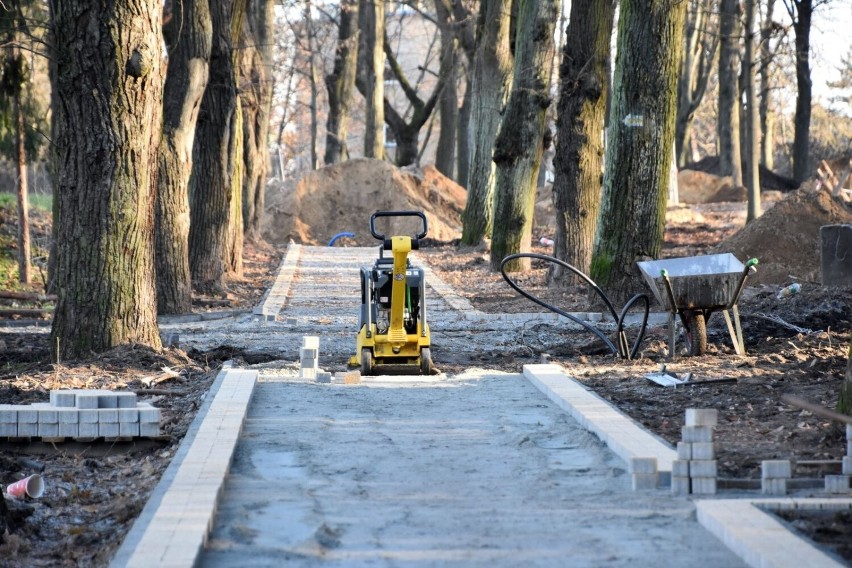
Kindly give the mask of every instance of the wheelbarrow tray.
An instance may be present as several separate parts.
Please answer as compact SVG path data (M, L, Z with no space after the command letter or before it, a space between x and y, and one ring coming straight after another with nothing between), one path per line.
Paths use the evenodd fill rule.
M636 262L639 268L656 299L666 311L675 312L696 309L711 310L730 307L736 300L745 267L732 253L723 253L719 254ZM672 289L675 305L671 305L665 282L661 274L664 269L667 273Z

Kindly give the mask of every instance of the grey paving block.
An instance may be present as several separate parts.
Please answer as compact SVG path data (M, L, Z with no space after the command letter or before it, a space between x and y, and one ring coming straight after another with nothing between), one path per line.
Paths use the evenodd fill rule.
M852 441L848 441L850 442L847 442L847 448L846 455L848 456L852 456Z
M692 459L692 448L693 444L688 442L677 442L677 460L688 460Z
M0 422L0 437L17 437L17 423Z
M833 224L820 227L820 239L821 245L820 249L821 279L823 286L846 286L852 279L852 224Z
M60 422L58 425L58 435L61 437L79 437L79 423Z
M830 493L841 494L850 492L850 475L825 475L825 492Z
M99 422L98 425L98 437L115 437L119 436L119 426L118 422L113 423Z
M688 477L676 476L673 475L671 479L671 493L674 495L690 495L690 480Z
M137 405L137 397L136 393L130 392L118 392L114 394L117 401L117 408L122 409L134 409Z
M97 403L98 404L97 408L102 409L114 409L118 408L118 395L114 393L107 394L103 393L99 393Z
M93 391L91 392L87 392L83 391L76 394L75 400L75 404L78 409L98 409L99 397L97 393Z
M55 407L61 408L70 407L75 407L76 401L76 390L51 390L50 395L50 404Z
M99 426L97 422L80 422L78 425L78 437L85 438L97 438L99 435Z
M690 477L699 478L714 478L718 476L717 461L715 460L691 460L689 463L689 471Z
M303 336L303 342L302 347L308 349L319 349L319 336Z
M718 411L715 409L702 409L688 408L686 412L685 420L686 426L716 426L718 421Z
M78 412L78 419L80 423L98 423L98 409L79 409Z
M302 361L307 360L314 360L318 359L318 349L312 348L300 348L300 358Z
M38 424L57 424L59 420L58 419L58 413L57 409L53 408L48 405L47 407L39 407L37 411L38 413Z
M303 369L318 369L318 359L300 359L300 367Z
M316 381L319 383L331 383L332 377L332 373L324 371L319 371L317 374Z
M788 490L787 484L788 478L765 478L761 480L761 493L769 495L786 495Z
M672 470L671 472L672 478L681 477L689 478L689 461L685 460L679 459L672 462Z
M44 438L49 437L59 437L59 427L58 423L39 423L37 426L37 436ZM20 427L19 430L20 433Z
M852 424L846 424L845 431L846 429L846 434L847 442L848 442L852 443Z
M852 475L852 456L845 456L842 460L842 474L847 475Z
M161 410L147 403L139 403L137 407L139 414L139 419L140 423L150 423L159 424L161 414Z
M717 493L717 479L714 477L712 478L690 477L691 491L693 494L704 495L712 495Z
M792 464L790 460L763 460L761 467L761 475L762 479L787 478L792 478Z
M32 405L22 405L17 412L18 418L17 420L18 424L24 423L33 424L38 424L38 410Z
M655 473L648 474L638 473L632 473L632 487L633 491L655 490L658 486L658 475Z
M12 405L2 404L0 407L0 424L16 424L18 421L18 405Z
M138 437L140 432L140 426L138 422L119 422L119 436L123 437L127 436L134 437Z
M74 408L64 407L57 409L57 420L59 424L77 424L79 421L80 411Z
M709 426L684 426L682 429L682 441L692 443L709 442L713 442L713 428Z
M300 369L300 377L308 379L316 379L318 369L314 368L304 368L304 367Z
M107 409L109 408L104 408L102 409L98 409L98 422L103 424L104 423L118 423L118 408Z
M161 435L161 431L158 423L142 422L139 425L139 435L145 437L155 437Z
M657 459L654 457L634 457L630 459L629 468L629 472L636 474L657 474Z
M716 448L714 442L701 442L692 444L692 459L697 460L709 460L716 459Z
M138 423L139 421L140 411L136 408L118 408L118 423Z
M33 437L38 436L38 426L37 422L19 422L17 425L17 437Z

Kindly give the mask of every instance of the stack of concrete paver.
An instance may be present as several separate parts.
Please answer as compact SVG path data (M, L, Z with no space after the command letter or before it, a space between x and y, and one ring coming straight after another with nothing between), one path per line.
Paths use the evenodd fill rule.
M322 383L330 383L332 379L332 374L319 368L319 337L315 336L304 336L302 346L300 349L300 378L312 379Z
M792 462L789 460L764 460L761 464L761 490L763 494L776 495L785 495L788 491L788 482L792 477Z
M136 393L102 390L71 389L67 390L53 390L50 394L50 403L38 403L27 405L0 405L0 437L14 438L39 438L46 440L70 438L89 441L98 438L120 438L151 437L160 436L160 410L147 403L137 401Z
M714 409L686 409L686 423L682 430L682 441L677 444L678 459L672 462L671 493L677 495L700 494L715 494L717 490L717 461L715 456L714 429L718 420L718 412Z
M842 475L825 475L825 491L829 493L846 493L850 492L852 483L852 424L846 424L846 430L847 448L846 455L842 460Z

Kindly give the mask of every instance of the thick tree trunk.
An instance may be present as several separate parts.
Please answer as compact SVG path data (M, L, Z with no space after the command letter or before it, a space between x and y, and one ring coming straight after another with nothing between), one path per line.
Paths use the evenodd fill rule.
M720 9L720 35L718 125L720 170L723 175L731 175L733 184L738 187L743 185L740 144L738 68L739 58L739 0L721 0Z
M661 249L668 193L676 108L676 89L684 23L685 3L672 3L665 0L623 0L620 6L618 52L613 88L612 118L604 179L603 202L592 261L590 275L606 292L614 303L622 302L643 287L635 262L643 258L657 258Z
M555 176L553 188L553 199L555 207L555 256L588 274L600 206L604 144L603 137L609 78L609 64L615 5L614 0L575 0L572 4L560 72L560 94L557 118L557 141L554 162ZM559 265L553 265L548 277L551 282L564 284L576 281L574 275L565 271Z
M237 234L235 227L242 227L242 137L233 53L232 20L242 18L242 1L220 0L211 4L213 31L209 84L203 97L196 130L196 140L193 153L193 167L190 179L190 264L193 286L203 292L222 293L226 274L241 274L242 230Z
M102 351L121 344L138 343L159 349L161 345L156 320L153 227L157 145L161 133L163 76L162 43L162 7L159 2L118 0L100 2L96 8L85 0L50 1L52 32L52 89L56 119L53 140L57 158L58 240L56 252L57 300L50 342L56 358L68 359Z
M757 0L745 0L745 52L743 64L745 79L746 108L745 125L745 137L746 145L744 156L746 165L745 172L745 181L748 197L747 222L751 222L761 215L759 172L760 131L759 126L759 114L757 106L754 24L756 19L757 9Z
M252 6L253 10L243 20L242 32L238 57L239 89L243 139L242 163L244 168L242 184L242 213L244 237L247 241L258 242L262 240L260 227L263 210L263 197L268 169L267 135L268 131L267 103L264 90L269 81L260 48L257 13L254 9L263 7L263 2Z
M442 0L435 0L435 4L441 38L441 50L440 69L439 73L444 82L439 104L440 115L440 129L435 162L436 169L451 179L454 177L455 159L458 119L458 97L456 73L457 69L457 61L456 52L457 41L455 29L449 8Z
M852 416L852 343L850 343L847 354L847 364L845 374L845 378L842 385L837 405L837 411L847 415Z
M793 0L797 10L794 22L796 57L796 72L797 94L795 116L794 120L795 130L793 146L793 178L800 183L807 179L811 170L809 162L809 133L811 113L812 93L812 85L810 67L810 37L813 0Z
M492 160L494 144L511 82L513 67L512 40L510 36L512 5L512 0L482 0L480 5L479 24L481 31L470 88L472 92L471 119L471 152L470 175L466 205L462 218L463 222L462 243L468 245L476 245L491 234L493 215L493 198L495 167Z
M22 107L22 86L20 83L13 98L13 111L15 122L15 147L17 182L16 186L17 192L18 226L17 236L19 264L19 281L23 283L29 283L31 279L31 256L29 214L27 172L27 166L25 142L25 119ZM20 61L19 65L23 66L23 58L16 54L16 58Z
M385 15L384 0L359 0L359 26L360 32L359 59L365 87L364 94L366 101L366 118L364 148L364 156L370 158L384 159L384 79L385 57L384 53Z
M550 93L552 61L554 48L554 30L558 14L558 3L554 0L521 0L519 7L513 85L495 144L493 159L496 165L494 216L490 261L492 269L499 270L503 257L515 253L529 251L537 180L545 143L545 136L550 134L546 124L546 112L551 102ZM528 268L530 260L524 259L507 263L506 270L516 271Z
M348 159L346 140L356 73L358 52L357 34L358 4L357 0L345 0L341 2L341 7L338 37L333 70L326 78L329 108L326 128L327 132L324 163L330 165Z
M470 139L471 102L472 98L469 79L458 115L457 145L456 182L461 186L467 189L469 185L470 173L470 154L471 150Z
M192 167L193 144L200 105L209 78L209 65L212 36L212 26L208 0L186 0L165 28L169 49L169 60L163 100L163 134L159 153L158 182L155 229L158 312L162 314L191 313L191 279L189 267L189 206L188 185Z

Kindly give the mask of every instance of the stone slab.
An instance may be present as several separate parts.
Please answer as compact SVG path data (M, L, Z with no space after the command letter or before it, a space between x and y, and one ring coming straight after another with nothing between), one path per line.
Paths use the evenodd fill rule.
M820 228L820 247L821 281L824 286L848 286L852 280L852 224L837 224L835 225L825 225Z

